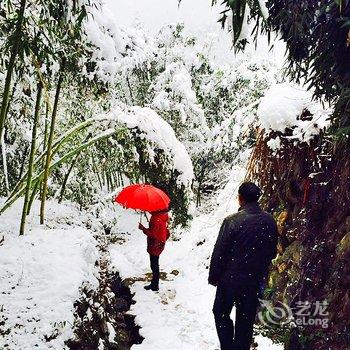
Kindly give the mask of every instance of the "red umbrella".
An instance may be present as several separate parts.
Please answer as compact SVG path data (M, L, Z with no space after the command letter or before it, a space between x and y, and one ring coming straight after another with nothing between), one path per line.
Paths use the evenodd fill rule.
M151 185L139 184L136 184L125 187L114 200L121 205L126 208L137 209L150 212L168 209L170 201L169 197L161 190Z

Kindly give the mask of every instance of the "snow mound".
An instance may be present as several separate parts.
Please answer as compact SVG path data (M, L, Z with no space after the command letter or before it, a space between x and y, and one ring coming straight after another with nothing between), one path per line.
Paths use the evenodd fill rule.
M98 282L95 276L95 263L98 258L97 242L85 228L74 226L78 221L81 214L71 206L60 205L49 202L49 216L48 225L55 223L55 229L37 225L38 218L32 214L29 221L27 231L24 236L18 236L18 225L22 203L18 202L1 216L0 229L0 238L4 236L4 241L0 248L0 331L3 335L0 339L0 348L28 350L37 349L65 349L64 342L73 336L72 326L74 321L74 303L80 296L79 289L83 284L87 283L93 288L97 287ZM38 209L38 202L33 209Z
M331 109L325 109L321 103L313 100L312 91L307 91L304 87L293 85L289 83L274 84L266 93L262 99L258 108L258 116L261 123L261 127L268 131L272 131L285 132L287 128L294 128L292 138L307 142L330 124L329 118L331 114ZM311 115L307 120L303 120L299 117L307 110Z

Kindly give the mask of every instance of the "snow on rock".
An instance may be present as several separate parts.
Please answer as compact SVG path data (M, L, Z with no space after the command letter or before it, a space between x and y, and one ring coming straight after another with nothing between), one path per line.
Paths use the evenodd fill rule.
M261 127L268 131L273 131L284 132L288 128L294 128L292 138L298 140L307 142L330 124L329 118L332 110L324 108L320 102L313 100L312 91L307 91L304 87L293 85L289 83L274 84L266 93L262 99L258 108L258 116L261 123ZM304 111L312 113L311 120L301 120L300 117Z
M237 167L232 170L231 179L218 198L218 209L210 214L202 214L194 218L191 227L187 232L183 232L179 241L168 241L164 252L160 258L160 266L162 271L167 273L167 280L160 283L160 291L156 293L145 291L143 287L147 282L137 282L133 284L132 289L136 303L131 307L130 313L136 316L135 322L141 326L140 334L145 338L141 345L134 345L131 349L140 350L199 350L218 349L219 345L212 313L212 306L215 295L215 288L208 285L208 264L223 218L238 209L236 194L240 183L245 173L245 169ZM148 255L146 251L146 237L137 229L139 216L130 211L119 208L117 228L126 242L120 245L116 244L110 247L111 264L120 272L122 278L131 278L142 279L146 273L150 272ZM254 338L258 345L258 350L282 350L281 346L273 344L271 340L259 335ZM178 273L172 274L175 269Z
M48 218L46 226L38 226L38 203L36 202L28 221L26 234L18 237L20 213L23 201L19 201L1 216L0 227L0 239L3 235L4 240L0 248L0 323L5 322L1 326L0 332L4 334L0 339L0 348L28 350L36 349L65 349L64 342L73 336L74 308L73 304L80 296L79 289L82 285L87 283L93 288L97 287L98 282L96 276L95 263L98 258L97 243L90 233L83 227L81 220L81 213L72 205L59 205L54 202L48 201Z

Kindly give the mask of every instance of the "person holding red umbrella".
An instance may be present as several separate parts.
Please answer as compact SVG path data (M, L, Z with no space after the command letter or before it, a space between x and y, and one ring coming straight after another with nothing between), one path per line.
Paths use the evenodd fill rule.
M159 291L159 279L160 275L159 268L159 257L164 250L165 244L170 235L168 227L169 216L168 214L170 199L162 190L151 185L141 184L135 184L125 187L116 198L115 201L126 208L137 209L150 212L152 216L149 222L149 227L146 229L140 221L139 228L147 237L147 251L150 256L150 262L152 273L153 274L151 284L144 287L146 290Z
M145 228L142 223L139 223L139 228L147 237L147 251L150 256L150 265L152 272L152 279L150 285L143 287L147 290L158 291L159 289L159 279L160 275L159 268L159 257L164 250L165 244L170 235L168 228L169 215L167 210L159 211L151 212L152 216L149 222L149 227Z

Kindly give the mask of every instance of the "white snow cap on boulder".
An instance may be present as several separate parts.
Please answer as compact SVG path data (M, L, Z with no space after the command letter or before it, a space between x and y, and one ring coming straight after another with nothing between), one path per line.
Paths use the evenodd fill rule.
M307 142L330 124L329 117L332 111L324 108L321 102L313 100L313 94L311 90L307 91L304 87L287 83L280 83L272 86L266 93L262 99L258 108L258 116L262 127L267 131L278 131L283 133L288 128L294 128L292 138ZM305 110L309 111L312 115L311 120L300 120L299 118Z

